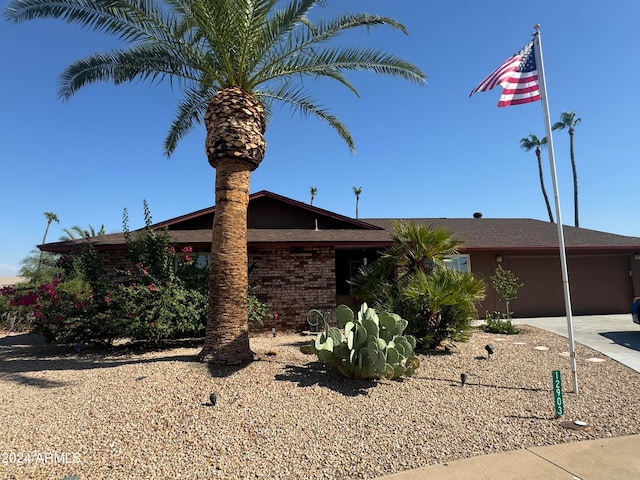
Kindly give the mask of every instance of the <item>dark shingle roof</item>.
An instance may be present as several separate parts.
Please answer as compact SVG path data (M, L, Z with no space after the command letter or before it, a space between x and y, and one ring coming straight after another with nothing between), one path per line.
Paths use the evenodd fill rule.
M510 249L545 250L558 248L558 233L556 224L530 219L427 219L404 219L404 220L448 229L453 233L455 238L464 245L464 250L506 250ZM302 229L248 229L248 243L255 246L262 245L298 245L329 244L337 246L362 246L381 247L390 244L394 219L365 219L361 221L383 228L384 230L362 230L338 229L324 230ZM640 238L623 236L587 229L563 226L566 249L640 249ZM211 240L211 229L170 231L171 240L175 243L184 245L201 246L209 245ZM99 249L122 248L125 244L124 234L120 233L92 237L91 242ZM45 245L44 251L61 252L68 251L73 242L58 242Z
M463 242L466 249L481 249L520 248L524 249L539 248L558 248L558 231L557 224L533 219L464 218L455 219L441 218L423 218L421 219L402 219L408 221L446 228L452 232L457 240ZM640 238L618 235L564 225L563 230L566 248L640 248ZM363 221L379 226L388 231L392 230L393 219L363 219Z
M390 244L394 219L352 219L265 191L251 194L248 217L254 216L254 222L248 230L248 243L252 245L320 245L381 247ZM557 224L531 219L466 218L415 218L403 220L449 229L459 243L463 244L465 250L546 250L557 249L559 245ZM210 246L212 222L215 206L153 225L153 228L169 227L172 243L203 248ZM640 238L623 236L588 229L563 226L566 249L640 250ZM90 238L91 242L99 249L126 249L124 234L117 233ZM39 246L43 251L58 252L68 252L74 248L74 241L51 243ZM322 226L317 230L313 229L313 224ZM255 216L265 215L266 221ZM301 228L306 224L310 228Z

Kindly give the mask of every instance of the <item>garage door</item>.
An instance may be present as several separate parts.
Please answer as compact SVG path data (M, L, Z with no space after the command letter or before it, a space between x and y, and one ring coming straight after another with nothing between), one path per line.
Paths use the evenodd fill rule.
M628 261L626 256L603 255L568 256L569 279L572 307L572 312L577 315L594 314L623 313L629 311L630 299L630 282ZM505 258L504 268L511 269L524 285L519 291L518 298L511 304L515 317L536 316L558 316L565 315L564 298L559 257L509 257Z

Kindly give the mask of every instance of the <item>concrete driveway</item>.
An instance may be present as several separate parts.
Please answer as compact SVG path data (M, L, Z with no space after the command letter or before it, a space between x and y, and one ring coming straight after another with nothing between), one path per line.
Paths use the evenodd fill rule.
M572 316L574 342L582 344L600 352L609 357L635 370L640 373L640 325L633 323L631 314ZM567 317L540 317L538 318L519 318L513 319L513 323L531 325L568 338Z

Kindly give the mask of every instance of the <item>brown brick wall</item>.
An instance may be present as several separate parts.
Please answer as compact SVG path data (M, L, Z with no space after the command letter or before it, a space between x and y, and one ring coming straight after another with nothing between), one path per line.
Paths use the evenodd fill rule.
M254 267L250 270L250 284L256 287L255 292L256 296L270 305L272 311L278 313L278 318L265 321L263 330L268 331L274 326L280 331L301 331L307 329L307 312L312 308L324 311L335 309L336 294L335 275L335 253L332 247L311 248L287 247L249 248L249 265Z
M102 264L104 274L109 281L116 281L123 280L125 277L116 270L126 270L135 271L133 262L129 257L128 250L111 250L107 251L98 252L99 258Z

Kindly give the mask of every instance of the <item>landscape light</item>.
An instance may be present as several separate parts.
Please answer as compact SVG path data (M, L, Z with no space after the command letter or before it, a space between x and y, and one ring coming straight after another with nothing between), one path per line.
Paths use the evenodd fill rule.
M491 358L491 356L494 352L494 348L492 344L487 344L485 347L486 352L487 350L488 356L489 361Z

